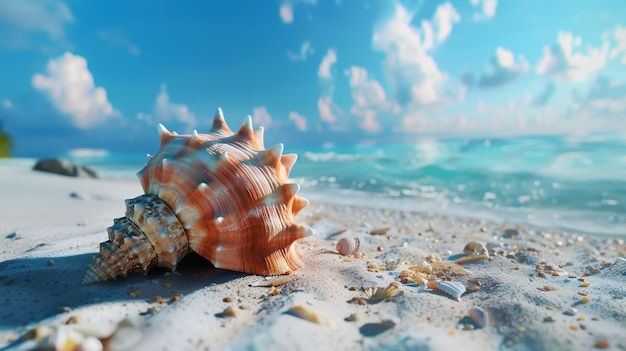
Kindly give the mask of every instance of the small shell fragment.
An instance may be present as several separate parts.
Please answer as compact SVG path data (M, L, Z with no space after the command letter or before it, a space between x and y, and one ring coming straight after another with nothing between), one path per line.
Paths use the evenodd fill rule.
M477 255L473 255L459 258L455 262L456 264L460 264L474 262L482 260L489 259L489 255L487 254L481 254Z
M239 311L231 306L227 306L223 311L222 314L223 317L236 317L239 315Z
M442 292L446 294L455 300L460 301L462 294L466 292L465 286L462 283L449 281L437 281L437 290Z
M295 305L289 309L289 313L297 317L320 325L329 326L330 322L329 318L315 311L308 307L301 305Z
M397 295L400 291L397 285L392 284L385 288L376 287L378 288L369 288L364 291L369 300L374 301L382 301Z
M463 250L464 254L468 256L472 256L485 254L489 253L484 243L474 242L476 241L472 241L467 244L466 245Z
M371 235L385 235L389 232L391 228L389 227L380 227L382 228L377 228L371 229L368 233Z
M294 280L296 278L292 275L287 275L283 276L280 276L272 278L271 279L258 281L249 285L252 287L274 287L286 284Z
M474 307L470 309L469 309L467 314L470 319L479 327L482 328L488 325L490 321L490 318L488 312L484 309L480 307Z
M339 240L336 245L336 248L340 255L344 256L348 256L353 255L357 253L360 247L360 242L359 238L353 237L344 237Z

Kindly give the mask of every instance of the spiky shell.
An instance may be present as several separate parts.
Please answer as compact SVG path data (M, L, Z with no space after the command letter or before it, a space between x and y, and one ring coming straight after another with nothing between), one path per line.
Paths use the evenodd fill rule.
M294 241L312 234L312 229L296 223L293 216L309 204L307 200L296 195L300 185L288 182L288 175L297 158L295 154L283 155L283 144L264 150L262 128L253 130L250 116L246 119L237 133L233 133L226 124L221 109L217 110L211 130L206 134L179 135L168 131L163 125L159 125L161 148L138 174L145 194L126 201L126 217L115 219L112 227L106 228L110 239L102 244L82 283L103 281L135 271L146 272L153 266L161 266L173 269L191 249L209 260L217 268L264 275L282 274L302 267L302 253Z

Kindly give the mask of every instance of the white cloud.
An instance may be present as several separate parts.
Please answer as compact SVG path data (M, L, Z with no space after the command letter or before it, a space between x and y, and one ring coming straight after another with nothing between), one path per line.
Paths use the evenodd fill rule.
M254 124L260 125L267 128L268 127L272 124L272 118L268 111L267 110L266 106L261 106L257 107L253 107L253 113L252 115Z
M334 106L332 97L328 96L323 96L318 99L318 110L320 114L322 121L329 123L335 123L337 120L337 118L333 111L334 110Z
M155 109L155 114L156 118L162 121L178 121L186 124L189 128L193 128L196 123L196 117L189 109L187 105L174 103L170 102L170 97L167 91L167 87L165 83L161 83L160 91L156 98ZM145 120L151 120L148 115ZM140 119L142 118L138 115Z
M622 54L621 64L626 65L626 27L622 27L621 25L617 25L614 31L613 36L617 43L617 47L611 51L611 58L615 58Z
M301 46L299 53L294 53L290 51L287 52L288 59L292 61L306 61L308 55L313 53L315 51L314 50L311 46L311 45L310 41L304 41Z
M587 78L587 74L600 70L605 66L608 52L608 43L605 43L601 49L588 46L585 53L577 52L582 43L581 37L575 37L571 32L559 32L556 44L544 46L544 53L536 67L537 73L543 75L553 75L561 79L572 81L581 81Z
M63 40L65 36L65 25L74 21L74 18L69 8L63 1L53 0L40 1L20 0L2 0L0 3L0 25L7 25L6 37L1 38L4 43L10 46L19 47L29 46L27 35L30 33L45 33L50 40L57 41Z
M88 128L99 124L112 117L119 117L119 112L114 110L111 104L107 99L107 94L104 88L95 86L93 77L88 69L86 58L67 52L57 58L49 60L46 69L47 75L37 74L32 77L32 86L36 89L46 92L53 105L60 111L71 116L76 126L80 128Z
M496 9L498 4L498 0L470 0L470 3L475 7L480 6L480 12L474 14L474 20L482 20L489 19L494 17L496 13Z
M282 3L279 9L279 12L282 22L287 24L292 23L294 19L293 12L293 8L291 4L289 3Z
M450 35L453 23L458 21L459 16L450 3L444 3L437 8L433 21L434 26L431 22L424 20L419 28L412 25L413 16L401 4L396 4L394 15L375 30L373 37L373 48L386 54L384 65L387 80L394 89L396 102L403 106L410 104L425 105L431 105L449 100L451 94L447 74L441 72L433 57L429 55L429 51L435 46L435 38L439 44ZM455 97L459 95L455 93Z
M311 5L315 5L317 2L317 0L283 0L279 8L279 14L281 19L283 23L288 24L293 23L294 19L294 8L295 4L300 3Z
M292 110L289 114L289 119L294 122L294 123L296 127L299 131L306 131L307 129L307 122L306 117L303 116Z
M433 19L433 23L437 31L437 40L442 43L450 34L452 30L453 23L458 23L460 20L460 16L452 5L448 2L438 6Z
M2 101L2 106L6 109L11 109L13 106L12 102L10 100L6 99Z
M466 86L470 87L475 86L481 88L490 88L504 85L514 80L529 70L529 65L524 56L520 55L516 58L512 52L502 47L498 47L488 66L489 71L487 73L483 74L476 80L471 73L464 73L462 78Z
M367 69L355 66L352 66L347 73L350 77L350 87L354 104L351 108L351 114L362 118L360 125L364 130L371 132L379 131L381 127L377 117L380 112L391 110L391 104L387 99L386 93L379 82L368 77Z
M322 79L332 79L332 74L331 69L333 64L337 63L337 56L335 50L329 49L324 57L321 62L318 71L318 77Z
M134 56L140 56L141 52L138 46L129 40L122 34L120 30L114 30L98 30L98 36L109 43L114 46L121 47L129 51L130 54Z

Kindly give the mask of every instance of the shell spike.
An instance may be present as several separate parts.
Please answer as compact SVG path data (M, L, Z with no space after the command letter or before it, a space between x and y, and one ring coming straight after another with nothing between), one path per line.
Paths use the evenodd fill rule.
M157 129L158 130L161 141L161 146L162 146L172 140L176 134L171 132L162 124L158 124Z
M224 118L222 109L218 108L215 113L212 126L210 132L218 132L222 131L227 132L231 132L231 131L226 122Z
M192 133L192 138L193 142L200 143L200 140L199 135L197 131L197 130L194 129Z
M254 140L256 143L260 148L264 148L264 128L261 126L260 126L254 129Z
M298 213L303 209L309 205L309 201L307 199L297 196L295 196L292 203L291 204L291 209L294 216Z
M300 188L299 184L291 183L283 184L277 188L271 193L265 196L263 200L264 204L269 205L274 205L284 203L289 203L295 195Z
M252 118L249 114L244 120L240 128L237 133L237 136L243 139L249 140L253 140L254 134L253 126L252 122Z
M283 143L279 143L266 150L259 152L255 157L257 161L261 164L270 166L276 170L277 174L281 175L280 170L280 162L284 148Z
M297 160L297 155L295 154L286 154L281 157L281 162L285 169L286 174L284 174L288 177L293 167L293 166Z

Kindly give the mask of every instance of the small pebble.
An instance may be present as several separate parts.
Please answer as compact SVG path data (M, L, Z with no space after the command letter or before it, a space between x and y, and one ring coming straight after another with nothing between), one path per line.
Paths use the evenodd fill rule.
M224 296L223 302L229 303L235 300L234 299L232 296L226 296L225 298Z
M567 309L563 312L566 315L572 316L576 315L577 311L575 308L571 308L571 307Z
M48 259L47 264L47 266L54 266L55 264L54 260L52 259Z
M228 306L223 310L222 315L225 317L237 317L239 314L239 310L236 309L231 306Z
M553 317L549 316L545 317L544 317L543 321L546 322L555 322L555 319Z
M594 344L594 347L600 349L606 349L610 348L610 344L608 340L604 339L599 339L601 340L597 340Z

